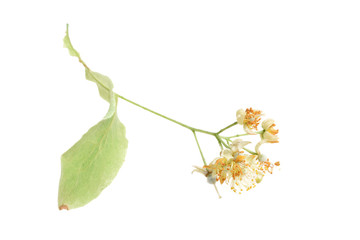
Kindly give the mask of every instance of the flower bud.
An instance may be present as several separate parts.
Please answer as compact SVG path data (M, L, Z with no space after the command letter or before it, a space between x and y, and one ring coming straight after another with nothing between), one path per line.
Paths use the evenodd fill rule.
M207 182L210 184L215 184L216 182L217 177L216 174L213 173L209 173L207 177Z
M241 140L243 139L237 138L239 139L235 139L230 146L232 152L240 152L243 148L243 147L247 145L252 142L246 141Z

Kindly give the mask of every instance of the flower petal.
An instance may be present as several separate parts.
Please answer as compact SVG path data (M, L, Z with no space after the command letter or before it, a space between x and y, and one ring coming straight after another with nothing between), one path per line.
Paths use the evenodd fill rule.
M272 119L267 119L263 121L262 124L262 128L265 130L267 130L273 125L275 121Z
M233 151L229 149L225 148L227 149L225 149L221 152L221 156L225 158L227 159L225 160L229 160L233 159Z
M255 150L258 155L260 155L260 153L259 149L262 144L266 142L265 140L262 140L256 144L255 149Z
M274 135L267 131L265 131L262 136L264 141L265 141L269 143L277 143L279 139L280 138L276 135Z
M208 171L205 169L201 167L196 166L192 166L195 168L192 172L192 173L197 172L203 174L204 176L208 174Z
M241 125L243 125L246 113L245 112L243 109L239 109L236 113L237 122Z

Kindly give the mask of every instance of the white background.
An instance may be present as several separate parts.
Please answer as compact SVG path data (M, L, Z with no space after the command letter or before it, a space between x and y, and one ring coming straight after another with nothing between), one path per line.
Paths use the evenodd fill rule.
M0 125L1 146L0 185L0 239L330 239L359 239L359 153L359 96L360 32L359 1L304 0L300 1L240 1L159 0L133 1L17 1L2 1L0 5L0 99L1 114ZM107 113L107 103L99 97L95 84L85 80L83 67L62 47L66 24L70 23L70 36L74 45L90 68L111 78L118 93L150 108L192 126L215 132L235 121L235 110L250 107L263 110L267 117L274 118L279 129L280 143L263 145L262 149L273 162L281 161L281 169L266 177L258 187L241 195L233 194L227 186L218 187L223 197L220 201L212 186L199 174L191 174L192 165L201 165L201 159L190 131L119 100L119 117L126 127L129 146L125 162L114 182L96 199L84 207L69 211L59 211L57 207L57 191L60 174L60 156ZM218 156L219 148L214 138L198 134L207 162ZM241 126L236 126L233 131L241 133Z

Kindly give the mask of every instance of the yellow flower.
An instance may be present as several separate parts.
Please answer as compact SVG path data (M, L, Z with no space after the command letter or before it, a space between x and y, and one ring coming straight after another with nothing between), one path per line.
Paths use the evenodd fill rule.
M257 126L258 126L261 119L262 114L263 115L261 111L257 110L253 110L252 108L249 108L244 111L243 109L239 109L236 114L237 120L238 123L244 127L244 131L249 134L255 134L254 130L257 130Z
M255 187L257 183L261 182L262 179L266 172L272 173L273 166L268 160L263 162L258 161L256 155L247 155L242 151L238 152L234 152L229 149L225 149L227 150L222 151L221 157L215 159L208 165L203 166L203 168L196 167L194 171L199 172L206 176L209 183L209 177L212 181L218 181L222 184L225 183L229 185L231 189L235 192L241 193L245 190L249 190Z
M260 155L260 151L259 150L260 146L264 143L277 143L279 142L279 138L277 135L279 131L274 129L275 126L274 121L273 119L267 119L263 121L262 126L262 127L264 130L262 134L260 134L261 138L261 140L255 147L256 152Z

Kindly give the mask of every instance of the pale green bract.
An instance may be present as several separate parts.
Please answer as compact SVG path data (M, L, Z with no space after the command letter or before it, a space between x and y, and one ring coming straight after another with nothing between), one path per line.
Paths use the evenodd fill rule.
M81 59L79 54L72 46L67 30L64 40L64 47L68 48L70 55L78 57L80 62L84 65L87 79L96 83L98 87L101 97L108 101L110 105L107 114L99 123L94 126L74 145L66 152L61 156L61 175L59 187L58 203L59 209L71 209L84 206L99 195L103 189L107 187L112 182L124 161L128 144L125 134L125 127L119 120L117 114L117 96L112 92L113 84L109 78L96 72L91 71Z
M86 79L87 79L96 83L98 87L100 96L107 101L110 102L111 95L112 93L113 85L112 81L108 77L96 72L93 72L87 68L85 69L86 75ZM110 88L110 92L109 90Z

